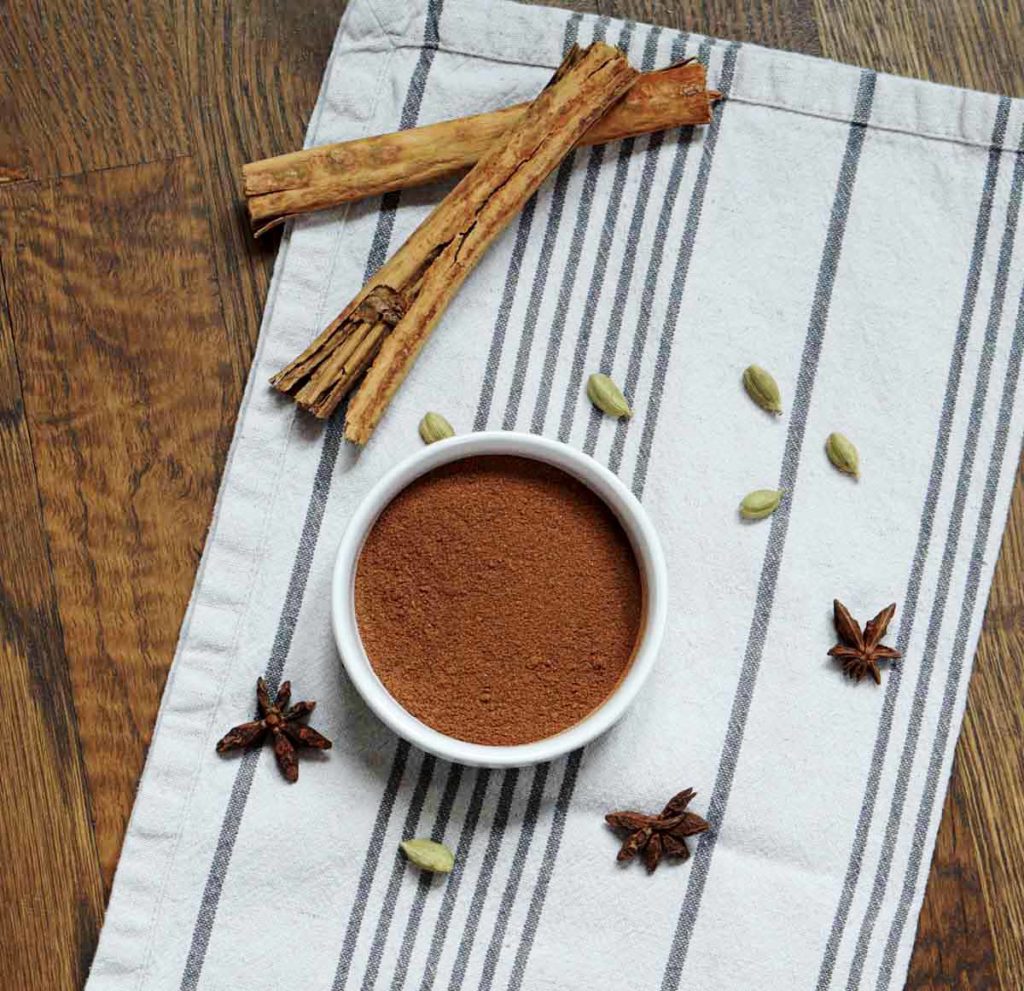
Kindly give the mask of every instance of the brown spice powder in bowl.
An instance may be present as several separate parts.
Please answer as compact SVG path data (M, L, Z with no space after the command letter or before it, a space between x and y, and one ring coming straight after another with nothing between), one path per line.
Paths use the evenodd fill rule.
M445 464L418 478L394 498L370 529L358 561L355 582L355 610L362 642L373 669L395 701L423 722L450 737L484 745L516 745L544 739L580 722L610 696L628 670L644 621L643 583L633 549L616 516L596 493L564 471L542 462L513 455L480 455Z

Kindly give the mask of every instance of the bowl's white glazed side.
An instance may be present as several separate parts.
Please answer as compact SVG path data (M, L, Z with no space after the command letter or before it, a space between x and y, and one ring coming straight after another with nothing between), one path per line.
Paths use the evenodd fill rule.
M617 478L591 458L563 444L533 435L507 432L485 432L456 437L423 448L389 471L371 490L356 509L342 539L335 565L332 588L332 618L335 636L344 667L360 695L379 718L397 734L422 749L444 759L474 766L501 767L524 766L557 758L584 745L611 727L629 707L650 671L659 648L667 609L667 578L663 556L655 530L637 500ZM365 538L387 504L416 478L446 463L486 454L519 456L545 462L565 471L594 491L616 515L630 540L640 570L644 591L643 627L630 666L611 695L581 721L550 738L513 746L490 746L459 740L436 731L405 710L388 692L373 669L360 638L354 596L356 566Z

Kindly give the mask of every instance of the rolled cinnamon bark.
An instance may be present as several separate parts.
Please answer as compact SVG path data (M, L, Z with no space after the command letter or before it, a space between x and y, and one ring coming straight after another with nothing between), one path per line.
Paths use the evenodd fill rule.
M428 183L455 175L473 166L494 143L522 123L531 103L522 103L503 109L398 132L290 153L243 165L243 187L250 218L257 236L295 215L336 206L344 202ZM580 145L596 144L674 127L709 123L716 92L707 90L704 66L692 60L639 76L636 84L581 136Z
M618 49L598 42L583 50L574 47L547 88L531 104L516 127L487 151L459 184L441 202L309 348L271 379L273 384L319 418L329 416L368 367L365 378L349 404L345 424L345 438L364 445L453 296L495 238L590 127L634 83L638 75Z

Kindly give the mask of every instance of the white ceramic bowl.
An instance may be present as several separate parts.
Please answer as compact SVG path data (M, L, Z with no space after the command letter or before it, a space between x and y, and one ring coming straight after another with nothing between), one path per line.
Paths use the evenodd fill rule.
M480 432L453 438L424 447L389 471L369 492L352 516L342 540L335 565L332 589L332 615L335 636L344 666L359 693L379 718L397 734L423 750L449 761L496 768L520 766L551 760L585 745L612 726L624 713L650 672L659 648L666 616L667 577L663 555L656 532L639 502L617 477L589 457L568 446L530 434L506 432ZM644 623L632 664L617 688L603 703L580 722L551 737L525 744L505 746L485 745L459 740L433 729L408 712L389 693L372 668L360 638L354 603L354 582L358 558L368 532L389 502L416 478L441 465L474 455L515 455L553 464L581 481L605 501L619 519L632 544L646 590Z

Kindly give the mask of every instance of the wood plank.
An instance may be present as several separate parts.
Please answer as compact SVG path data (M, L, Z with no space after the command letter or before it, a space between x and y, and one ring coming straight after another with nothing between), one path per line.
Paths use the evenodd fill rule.
M996 961L1005 991L1024 988L1024 690L1024 581L1024 461L1019 467L1008 526L996 570L968 699L968 705L958 749L953 788L962 798L961 816L944 820L940 834L965 827L977 849L979 879L992 922Z
M5 521L0 531L0 809L0 846L7 894L0 920L4 983L10 987L73 988L81 986L103 914L103 888L91 829L89 801L77 729L70 681L40 504L6 300L3 259L0 254L0 497Z
M814 0L823 55L883 71L981 90L1019 96L1024 94L1024 77L1020 55L1024 41L1024 24L1020 4L986 0L958 3L936 3L932 0L904 0L898 4L883 0L846 0L841 5L825 0Z
M787 48L809 54L819 54L820 50L812 0L600 0L597 6L601 13L727 39L734 39L770 46Z
M977 849L966 816L965 804L969 801L968 789L958 766L953 776L943 809L943 818L930 869L927 892L919 919L917 936L906 985L907 991L996 991L1012 986L1000 983L994 938L999 927L993 925L992 910L997 905L983 889Z
M240 397L220 313L198 176L190 159L111 170L51 182L0 187L0 248L6 267L13 339L22 372L24 415L31 434L65 648L80 729L95 822L96 845L105 883L109 887L179 626L188 599ZM45 567L45 551L36 552L38 566Z
M208 0L184 7L176 27L194 157L202 185L205 207L211 228L211 251L222 298L224 324L230 337L234 375L244 382L258 334L262 311L280 233L255 241L245 215L241 192L241 167L245 162L301 147L344 5L340 0L318 5L297 4L287 0L254 0L243 5L226 0Z
M90 0L45 0L41 3L21 3L0 18L0 182L49 177L124 164L156 160L187 153L189 147L174 37L175 12L179 6L168 0L98 5Z

